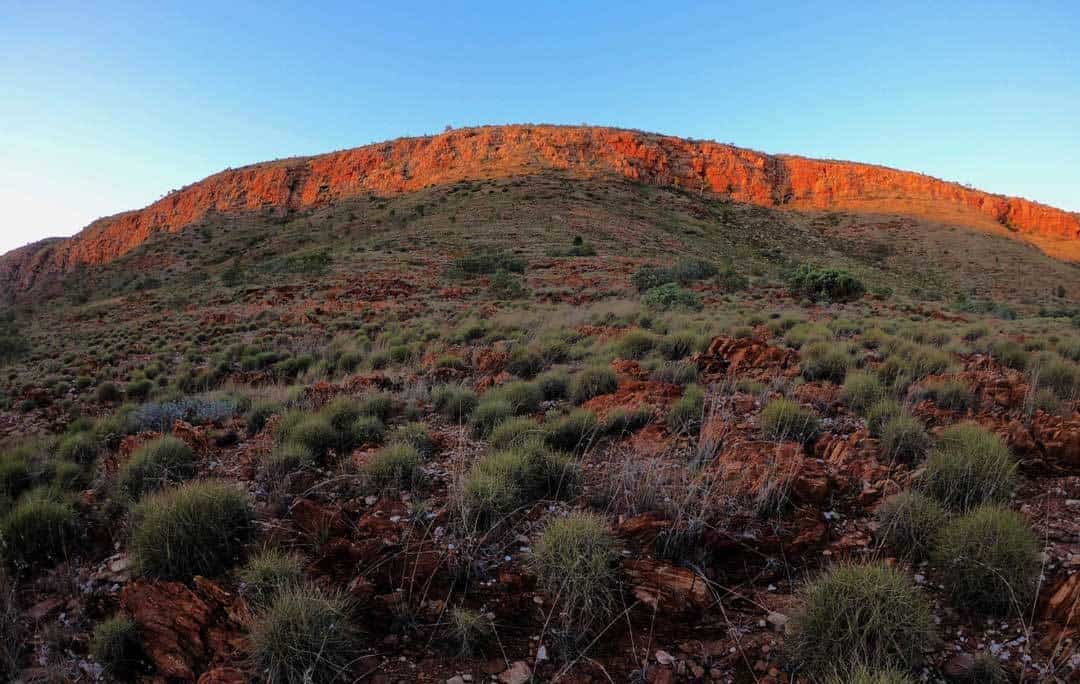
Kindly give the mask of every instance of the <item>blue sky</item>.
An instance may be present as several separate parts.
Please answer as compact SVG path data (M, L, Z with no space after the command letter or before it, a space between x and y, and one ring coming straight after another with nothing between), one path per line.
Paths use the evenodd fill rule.
M94 218L145 205L169 191L227 167L287 156L317 153L456 126L517 122L615 125L728 142L756 149L887 164L1080 211L1080 2L833 2L405 3L187 2L183 3L37 2L10 0L0 18L0 173L0 251L46 236L72 234Z

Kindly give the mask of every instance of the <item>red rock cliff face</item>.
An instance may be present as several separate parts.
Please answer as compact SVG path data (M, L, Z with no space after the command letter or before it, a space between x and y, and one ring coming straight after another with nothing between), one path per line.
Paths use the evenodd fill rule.
M769 155L728 145L605 128L545 126L498 126L456 130L437 136L403 139L319 156L265 163L220 173L173 193L146 208L99 220L71 239L40 243L0 257L0 287L12 292L28 289L40 275L71 270L80 264L102 264L135 248L155 232L178 232L210 212L235 213L271 207L297 209L363 193L396 194L416 190L428 185L527 173L551 167L582 176L613 174L646 183L706 190L758 205L829 209L885 209L902 205L907 212L928 213L933 206L966 213L972 224L995 222L1032 237L1073 241L1080 240L1080 220L1076 215L1025 200L989 194L918 174L863 164Z

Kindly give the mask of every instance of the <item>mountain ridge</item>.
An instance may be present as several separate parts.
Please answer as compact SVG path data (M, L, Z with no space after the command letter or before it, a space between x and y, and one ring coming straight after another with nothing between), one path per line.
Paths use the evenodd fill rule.
M718 194L746 204L808 210L847 210L942 217L949 223L987 230L1001 228L1038 245L1049 254L1075 258L1080 248L1080 215L1024 199L989 193L922 174L876 165L782 154L773 155L731 145L616 128L542 125L508 125L456 129L438 135L404 138L324 154L268 161L222 171L171 193L145 207L96 220L73 237L44 240L0 255L0 288L17 292L29 290L41 276L68 272L82 265L104 264L133 250L155 233L179 231L212 212L229 213L300 210L363 194L396 195L440 184L529 173L552 168L582 176L613 175L644 183Z

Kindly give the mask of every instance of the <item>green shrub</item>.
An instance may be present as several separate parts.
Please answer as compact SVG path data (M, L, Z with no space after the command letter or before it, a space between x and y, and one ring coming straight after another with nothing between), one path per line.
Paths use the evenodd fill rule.
M536 378L535 382L541 389L545 400L557 400L567 398L570 385L570 377L565 371L557 370L545 373Z
M614 607L617 578L615 567L618 557L615 539L608 531L606 521L597 515L588 513L572 513L548 523L534 548L533 562L540 587L557 603L564 627L580 633L588 633L594 625L605 620Z
M933 555L935 565L941 569L946 588L957 606L980 609L996 614L1015 614L1022 616L1028 615L1039 575L1041 545L1022 516L1010 510L996 506L983 505L945 525Z
M484 438L488 436L495 426L514 415L513 406L507 401L499 398L491 399L486 398L481 401L473 412L470 421L471 432L475 438Z
M534 419L527 417L512 417L503 421L493 428L488 437L489 444L496 449L503 449L518 445L535 438L541 433L540 427Z
M459 386L443 385L434 390L432 396L435 409L442 416L459 424L467 422L479 403L476 393L469 389Z
M102 666L105 675L112 680L125 680L134 676L140 668L144 653L138 627L134 621L121 617L114 617L97 624L94 628L91 638L89 651L92 658Z
M1040 357L1036 373L1038 388L1049 389L1062 399L1072 399L1080 395L1080 368L1075 364L1054 355L1048 354Z
M381 421L386 422L393 416L396 403L393 396L388 393L382 392L369 395L365 397L359 402L358 409L360 415L378 417Z
M918 484L921 489L951 510L966 510L984 503L1004 502L1016 486L1016 464L1004 443L998 436L972 424L962 424L951 427L944 431L936 447L932 450Z
M123 397L122 392L116 384L112 382L104 382L99 385L96 392L96 399L98 403L108 404L120 402Z
M148 379L142 379L133 381L127 384L124 392L130 400L144 400L149 397L154 388L154 383Z
M9 561L19 565L43 564L53 564L65 558L72 549L75 539L75 512L70 506L48 499L44 493L30 492L0 519L0 539L3 543L4 557Z
M857 278L846 272L838 269L816 268L808 264L803 264L798 267L788 280L789 288L793 294L804 296L814 300L823 298L833 301L848 301L861 298L865 291L865 287Z
M320 410L319 415L327 421L335 432L342 434L347 434L357 419L362 415L373 415L362 411L359 403L351 398L347 397L338 397L329 403Z
M362 415L356 419L352 426L352 433L353 443L357 445L378 445L382 444L385 438L386 427L378 417L374 416Z
M301 444L287 443L276 447L261 458L261 468L267 480L274 483L279 482L291 473L314 465L317 460L311 450Z
M245 418L247 427L247 433L249 437L254 436L262 431L272 416L278 413L281 409L280 405L275 402L265 401L254 402L248 411Z
M921 421L909 414L901 414L892 418L883 426L880 438L884 455L889 459L894 459L901 462L910 463L921 460L925 455L930 446L930 439Z
M419 479L422 473L423 458L418 450L410 444L396 443L383 448L370 459L364 466L364 474L378 487L394 487L406 490L410 489Z
M543 356L537 351L532 349L521 347L517 347L511 353L506 366L506 371L520 377L528 379L532 378L540 372L546 367L547 363Z
M134 523L130 543L130 551L135 567L140 574L165 579L187 581L196 574L211 577L226 571L242 553L244 545L255 533L253 508L247 496L229 484L215 481L188 482L189 483L151 495L137 504L133 512Z
M639 292L643 293L656 288L667 283L673 282L675 277L671 269L666 268L653 265L641 265L630 277L631 282Z
M436 446L427 427L421 422L410 422L397 428L391 438L391 442L408 444L417 450L425 459L430 457L434 454Z
M688 362L674 362L672 363L666 363L656 370L652 375L652 379L662 382L681 385L688 385L696 382L698 378L698 369L695 364Z
M1022 370L1027 367L1028 355L1019 344L1011 340L995 340L989 346L989 351L999 364L1013 369Z
M964 411L973 406L974 397L967 385L958 381L940 381L926 384L921 390L921 395L932 400L939 408L957 411Z
M877 517L879 525L877 536L900 557L916 563L927 558L946 519L946 513L936 501L918 492L904 492L889 499L879 511Z
M461 257L452 262L451 273L465 276L488 275L502 271L507 272L524 273L526 265L525 261L507 252L490 250L486 250Z
M885 395L885 390L875 374L864 372L855 372L847 375L842 387L841 396L844 402L854 411L863 415L870 407L882 399Z
M492 388L484 397L482 403L501 400L507 402L515 415L529 414L537 411L544 398L543 390L538 384L524 381L514 381Z
M578 492L580 481L580 471L575 463L563 455L550 451L534 440L505 450L491 452L476 462L467 475L462 488L463 502L471 521L477 524L490 526L519 508L541 498L566 498Z
M703 419L705 406L705 391L697 385L691 385L686 388L682 397L673 404L667 417L667 425L670 432L674 434L696 434L701 427Z
M612 410L605 418L602 429L606 434L623 435L628 434L636 431L651 423L654 417L654 412L652 408L645 406L641 406L630 409L621 407Z
M268 684L294 684L300 682L330 682L347 681L361 654L355 632L349 621L350 605L344 594L334 591L327 591L311 585L295 585L281 590L267 608L255 617L249 630L253 659L258 671L258 678Z
M121 491L127 496L133 499L139 499L145 493L158 490L191 478L194 474L194 453L186 443L173 437L165 437L145 444L138 448L119 470L118 481Z
M31 484L32 478L29 459L23 450L13 450L0 454L0 499L6 498L14 499Z
M821 428L820 421L814 413L787 399L775 399L765 406L761 413L761 429L763 436L767 439L792 441L807 443L813 440L818 434Z
M649 290L642 297L643 304L650 309L659 310L667 310L675 308L683 308L695 310L699 310L703 307L700 299L696 293L684 289L675 283L668 283Z
M62 459L76 463L83 464L91 463L97 456L99 448L99 442L91 433L80 432L62 438L57 448L57 455Z
M613 346L618 357L626 359L639 359L647 355L654 348L656 341L653 336L646 332L641 330L631 330L623 335Z
M568 415L552 421L545 425L544 434L544 441L553 448L569 452L583 450L589 446L595 438L598 430L598 421L595 414L591 411L579 408Z
M803 377L810 381L824 380L838 384L842 382L853 362L851 356L835 343L825 342L816 342L805 347L802 353L801 368Z
M784 339L787 344L794 348L801 348L815 342L827 341L833 339L833 333L826 326L819 323L804 323L797 323L785 333Z
M883 364L879 367L878 372L882 379L888 384L901 388L907 387L911 383L931 375L940 374L946 371L951 363L951 359L948 354L937 349L924 347L916 345L906 345L891 353Z
M699 348L700 344L698 338L694 335L690 333L675 333L661 338L657 346L662 356L669 361L675 361L683 359L689 356Z
M676 281L682 284L686 284L711 278L717 275L719 271L718 267L712 262L707 260L694 258L685 257L678 260L672 270L672 273Z
M618 388L618 380L616 374L609 368L601 366L595 366L584 369L573 377L570 388L570 398L576 404L580 404L599 395L614 393Z
M866 414L866 422L869 434L872 436L880 438L883 433L885 425L890 421L900 416L909 415L904 406L894 399L887 398L879 401L870 406Z
M923 659L923 653L936 642L933 616L928 603L900 569L877 563L834 567L804 588L802 606L790 622L789 643L794 659L810 673L826 673L836 668L846 669L861 665L877 668L890 667L909 669Z
M241 592L252 606L266 606L278 592L300 584L303 578L303 568L301 558L275 548L268 548L248 560L237 573L241 586Z

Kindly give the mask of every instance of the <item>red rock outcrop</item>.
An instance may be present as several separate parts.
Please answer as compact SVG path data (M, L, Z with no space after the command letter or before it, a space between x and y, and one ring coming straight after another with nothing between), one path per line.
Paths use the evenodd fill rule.
M614 175L645 183L708 191L756 205L886 212L949 217L950 223L980 227L997 224L1031 237L1070 241L1080 240L1080 216L1026 200L990 194L919 174L865 164L766 154L729 145L610 128L514 125L461 129L434 136L401 139L317 156L274 161L225 171L174 192L143 209L100 219L71 239L43 241L0 257L0 286L12 292L28 289L40 275L68 271L81 264L102 264L133 249L157 232L176 232L212 213L299 209L367 193L390 195L468 179L487 179L554 169L581 176Z

